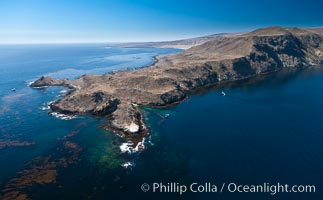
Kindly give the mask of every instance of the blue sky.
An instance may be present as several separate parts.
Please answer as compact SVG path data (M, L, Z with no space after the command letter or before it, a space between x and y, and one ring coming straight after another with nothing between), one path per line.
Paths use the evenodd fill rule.
M313 26L323 26L323 19L322 10L323 4L321 0L261 0L212 0L138 0L40 0L0 0L0 43L54 43L77 42L114 42L171 40L224 32L244 31L271 25L308 27Z

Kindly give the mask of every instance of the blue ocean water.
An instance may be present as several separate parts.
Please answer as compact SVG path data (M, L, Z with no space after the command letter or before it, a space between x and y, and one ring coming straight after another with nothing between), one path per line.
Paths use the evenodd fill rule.
M102 74L122 69L143 67L154 62L153 56L178 52L181 51L177 49L135 48L110 48L103 44L77 44L73 45L14 45L0 46L0 156L0 184L6 184L10 178L16 177L16 173L28 167L29 162L38 157L49 155L57 150L62 143L60 139L69 133L77 131L84 133L87 127L92 127L87 130L89 134L101 134L102 138L112 136L98 126L102 125L100 119L96 119L84 117L68 121L62 120L48 115L47 104L51 101L58 99L66 90L60 87L56 87L43 89L33 89L28 86L28 83L39 78L41 76L50 76L58 78L68 78L73 79L85 74ZM95 143L100 140L98 135L94 142ZM92 139L86 138L86 142Z
M99 127L104 123L104 119L89 117L81 117L71 120L61 120L47 114L46 103L58 98L63 88L58 87L35 90L28 87L27 82L35 79L42 75L75 78L85 73L95 73L100 74L129 67L141 67L153 62L152 56L178 52L173 49L156 49L106 48L102 45L62 45L42 46L0 46L0 179L1 193L16 192L27 195L32 199L123 199L135 197L145 199L183 198L192 199L322 199L323 159L323 94L321 90L323 83L323 67L315 67L299 70L285 70L277 73L206 89L193 94L187 100L176 106L166 109L144 109L146 121L151 130L151 139L146 150L136 155L121 154L119 147L124 140ZM294 185L316 185L316 193L280 193L273 195L266 193L186 193L181 196L177 193L142 192L140 186L144 183L151 185L155 182L188 184L195 182L202 184L209 182L216 184L228 183L247 184L279 183ZM120 166L125 162L135 163L131 169L125 169ZM169 114L169 118L161 119L159 114ZM223 90L227 95L221 96ZM16 88L15 92L10 90Z

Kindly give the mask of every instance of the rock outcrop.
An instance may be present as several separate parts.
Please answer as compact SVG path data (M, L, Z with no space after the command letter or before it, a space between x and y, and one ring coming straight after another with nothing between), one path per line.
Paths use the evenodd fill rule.
M43 76L37 80L29 85L32 87L40 87L57 86L65 86L73 88L71 87L73 86L69 83L68 79L54 79L50 77L47 77Z
M186 98L190 91L203 87L225 81L231 81L248 78L253 76L277 71L287 67L302 67L321 64L323 60L323 36L321 32L308 29L269 27L238 35L220 36L213 40L191 48L183 52L174 55L158 57L158 62L149 67L133 70L125 70L103 75L85 75L75 80L69 80L65 79L55 80L48 77L43 77L33 83L32 87L50 86L57 85L66 86L73 89L68 95L50 105L53 111L68 114L93 114L107 117L109 129L138 141L147 134L140 106L155 107L162 107L177 103Z

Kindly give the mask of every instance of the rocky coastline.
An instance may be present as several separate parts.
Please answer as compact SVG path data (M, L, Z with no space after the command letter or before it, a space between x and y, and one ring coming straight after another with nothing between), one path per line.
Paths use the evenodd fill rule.
M50 108L54 112L70 115L93 115L107 118L106 128L132 141L134 146L141 142L144 137L148 135L149 131L145 124L141 107L165 107L179 103L189 96L192 91L219 83L235 81L278 71L284 68L298 68L321 64L323 60L323 37L322 32L309 29L270 27L242 34L217 37L215 39L190 48L180 53L167 56L158 56L152 65L134 70L124 70L101 75L84 75L75 80L61 79L54 79L50 77L42 77L34 82L29 86L34 87L63 86L72 90L64 97L50 104Z

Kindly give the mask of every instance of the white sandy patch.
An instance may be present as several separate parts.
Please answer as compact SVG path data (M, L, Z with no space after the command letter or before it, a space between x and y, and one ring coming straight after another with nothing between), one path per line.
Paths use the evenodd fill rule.
M127 126L125 126L125 129L130 132L135 133L139 131L139 126L133 122L131 122L131 124Z

